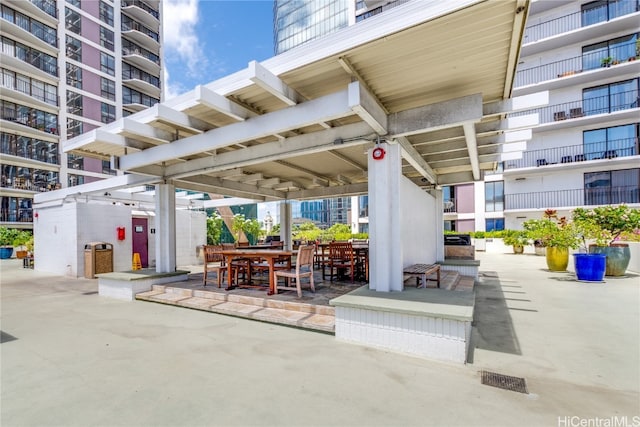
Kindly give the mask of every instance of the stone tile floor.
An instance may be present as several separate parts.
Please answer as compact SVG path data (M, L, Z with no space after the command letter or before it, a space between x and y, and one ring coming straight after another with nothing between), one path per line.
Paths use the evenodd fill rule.
M280 291L275 295L267 295L268 285L267 275L256 276L253 282L261 288L237 288L227 291L224 287L218 288L213 282L203 287L202 278L202 266L189 266L179 268L191 272L187 281L171 283L164 285L155 285L151 291L136 294L136 299L229 315L325 332L333 333L335 324L334 309L328 301L368 284L361 282L349 283L351 282L323 280L321 272L314 274L315 293L303 285L303 295L299 299L295 291ZM448 290L469 291L473 288L473 279L461 277L455 271L441 271L441 288ZM415 279L409 277L404 286L414 286ZM435 282L430 281L427 286L436 287Z

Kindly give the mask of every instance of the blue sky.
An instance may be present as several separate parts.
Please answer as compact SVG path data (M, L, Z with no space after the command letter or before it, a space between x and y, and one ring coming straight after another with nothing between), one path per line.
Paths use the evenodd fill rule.
M190 90L197 85L207 83L242 69L252 60L262 61L274 56L273 41L273 2L269 0L164 0L163 7L165 74L165 100Z

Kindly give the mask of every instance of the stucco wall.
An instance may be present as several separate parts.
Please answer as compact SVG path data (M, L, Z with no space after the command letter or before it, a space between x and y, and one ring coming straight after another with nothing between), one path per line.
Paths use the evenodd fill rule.
M401 226L402 242L403 267L417 263L434 263L436 259L436 228L434 219L437 218L435 198L414 184L410 180L403 176L400 184L401 188L402 220Z
M67 203L59 206L38 209L38 217L34 222L36 270L74 277L84 277L84 247L88 242L106 242L113 245L114 272L130 270L132 266L132 207L120 205L83 203ZM176 215L176 264L185 266L199 264L196 247L206 242L206 217L204 212L177 210ZM155 266L155 235L150 233L148 242L149 248L149 266ZM125 240L117 241L117 227L125 227ZM149 216L149 230L155 227L155 217Z

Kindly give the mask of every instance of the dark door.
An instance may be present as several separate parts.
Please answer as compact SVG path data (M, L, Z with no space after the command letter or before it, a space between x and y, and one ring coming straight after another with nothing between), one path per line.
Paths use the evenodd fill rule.
M148 218L132 218L132 228L133 236L132 241L133 249L133 253L137 253L140 255L141 267L146 269L148 266Z

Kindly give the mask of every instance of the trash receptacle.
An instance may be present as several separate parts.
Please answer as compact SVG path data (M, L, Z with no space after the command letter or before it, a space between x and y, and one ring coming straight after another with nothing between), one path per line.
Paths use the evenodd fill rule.
M95 278L96 274L111 272L113 272L113 245L105 242L92 242L85 245L84 260L85 260L84 271L84 278Z

